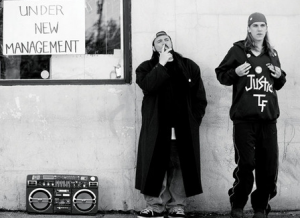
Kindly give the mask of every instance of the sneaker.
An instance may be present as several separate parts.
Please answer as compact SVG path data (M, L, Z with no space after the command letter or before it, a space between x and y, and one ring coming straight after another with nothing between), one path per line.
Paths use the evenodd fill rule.
M168 217L171 218L185 218L186 216L183 208L173 208L175 209L170 209L172 210L168 213Z
M265 212L263 211L257 211L256 213L255 211L253 218L267 218L267 216Z
M164 214L163 213L159 213L152 210L154 209L151 208L147 208L137 213L137 218L149 218L147 217L154 218L163 218L164 216Z
M230 217L231 218L243 218L244 217L243 214L243 209L238 208L234 208L231 210Z

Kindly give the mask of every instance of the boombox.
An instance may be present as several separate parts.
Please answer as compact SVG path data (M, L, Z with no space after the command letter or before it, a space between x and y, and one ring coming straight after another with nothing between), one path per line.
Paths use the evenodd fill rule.
M32 175L27 175L26 188L26 210L28 213L51 214L62 214L93 215L97 213L98 209L98 179L96 176L78 175L65 175L36 174Z

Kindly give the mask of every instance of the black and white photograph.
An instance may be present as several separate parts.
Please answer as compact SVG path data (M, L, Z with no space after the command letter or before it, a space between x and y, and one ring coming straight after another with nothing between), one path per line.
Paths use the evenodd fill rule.
M300 79L297 75L300 68L300 0L70 0L0 0L0 205L0 218L7 218L189 218L285 218L300 217L300 106L298 94L300 90Z

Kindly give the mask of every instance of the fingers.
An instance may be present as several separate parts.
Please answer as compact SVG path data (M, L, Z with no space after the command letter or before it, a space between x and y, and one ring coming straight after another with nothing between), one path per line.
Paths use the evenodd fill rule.
M273 76L275 78L279 78L280 76L280 74L276 72L272 73L271 71L271 76Z
M249 74L250 73L251 65L249 63L245 62L245 63L236 68L235 72L236 72L237 75L241 77ZM281 70L280 68L269 63L267 64L266 65L271 72L271 75L275 78L280 78L280 77L282 73L281 74Z
M266 65L271 72L271 75L275 78L279 78L281 75L281 70L280 68L269 63L267 64Z
M266 65L270 71L275 72L275 69L273 65L269 63L267 64Z
M249 74L251 66L250 64L249 67L248 65L245 69L244 67L244 75L245 75Z
M161 53L165 51L164 48L165 50L165 43L162 47Z
M162 47L161 51L158 53L163 53L163 52L167 53L171 51L172 49L173 48L169 48L165 43ZM166 49L166 50L165 51L165 49Z
M274 72L274 73L279 70L279 68L269 63L267 64L266 65L270 71Z
M247 64L244 69L245 71L249 71L251 67L251 65L247 63Z
M169 52L173 49L169 48L168 47L165 43L161 48L159 60L159 63L164 66L167 62L169 62L173 60L173 55Z
M241 64L241 75L243 76L249 74L251 66L249 63L245 62L242 66Z
M249 63L245 62L244 64L240 65L240 69L244 71L251 68L251 65Z
M171 51L173 49L169 48L165 51L167 53Z

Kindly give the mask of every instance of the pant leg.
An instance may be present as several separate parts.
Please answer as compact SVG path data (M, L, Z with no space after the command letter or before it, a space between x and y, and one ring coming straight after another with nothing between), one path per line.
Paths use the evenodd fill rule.
M261 133L260 142L257 147L256 152L256 170L255 168L256 174L256 190L252 193L251 198L252 207L255 211L260 210L266 210L268 213L271 209L269 203L269 202L277 193L277 188L276 183L277 185L278 165L278 150L277 133L277 129L276 124L262 124L262 129Z
M169 209L177 207L184 208L186 205L186 199L187 199L184 186L181 168L180 163L177 146L176 145L176 141L172 140L171 146L170 157L170 162L168 172L167 186L170 194L171 198L166 204L166 207L169 211Z
M180 164L178 152L176 144L176 140L172 140L170 150L170 159L169 166L167 171L163 182L161 191L158 197L156 197L145 195L144 196L148 207L152 208L155 212L163 212L165 209L165 205L168 210L172 208L178 207L183 208L186 206L186 201L187 197L186 196Z
M244 208L247 202L249 194L251 193L253 187L254 179L253 171L255 167L255 147L256 141L255 126L251 123L242 123L234 125L233 133L233 137L235 149L235 161L237 165L233 173L233 176L235 180L232 188L228 192L230 201L232 208Z
M169 200L170 199L170 195L167 186L167 174L166 172L163 182L162 187L160 193L158 197L148 196L150 195L144 195L144 196L146 203L146 207L150 207L151 208L155 211L159 213L163 212L165 209L165 202Z

